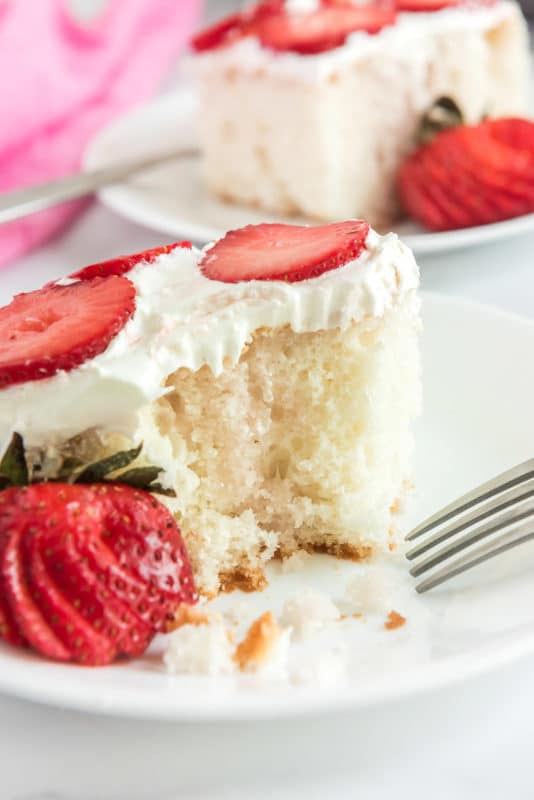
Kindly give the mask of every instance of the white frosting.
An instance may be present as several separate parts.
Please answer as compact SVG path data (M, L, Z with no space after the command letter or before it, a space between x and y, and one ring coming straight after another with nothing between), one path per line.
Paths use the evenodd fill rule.
M320 83L347 66L363 60L378 52L392 53L398 51L421 55L420 50L432 46L431 34L438 32L452 34L470 29L486 31L509 17L520 13L515 2L502 0L493 6L460 6L427 13L420 12L399 14L395 25L383 28L378 34L369 34L363 31L358 31L350 35L342 46L315 55L304 55L291 52L277 52L263 47L255 37L247 37L230 46L196 54L191 60L193 71L235 69L245 72L267 71L272 75L312 83ZM293 0L292 5L303 10L308 4L306 0Z
M253 281L231 284L210 280L198 268L201 251L179 248L160 256L154 264L140 263L128 275L137 289L136 309L132 317L103 353L74 369L43 380L16 385L0 391L0 439L5 442L14 429L23 435L27 445L38 446L75 435L93 426L126 433L137 430L139 410L165 393L164 383L167 376L182 366L195 371L206 364L218 375L228 363L235 364L254 331L261 327L289 325L297 332L348 326L354 320L382 316L385 311L418 286L418 269L411 252L393 233L382 237L371 230L366 242L366 248L357 260L313 279L294 283L275 281Z

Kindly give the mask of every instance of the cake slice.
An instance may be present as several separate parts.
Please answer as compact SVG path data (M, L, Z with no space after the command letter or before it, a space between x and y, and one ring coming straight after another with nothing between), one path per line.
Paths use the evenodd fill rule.
M229 587L261 588L265 564L276 554L285 557L300 549L359 559L390 546L394 512L412 479L413 421L420 408L418 270L412 254L393 233L381 237L361 221L353 220L314 228L280 225L253 226L232 232L203 251L182 243L84 268L70 278L18 297L0 311L0 435L6 445L14 431L23 437L31 481L74 479L88 464L129 449L130 454L112 462L117 480L124 474L118 468L154 467L143 473L175 516L184 537L199 590L208 595Z
M325 221L361 216L380 229L385 228L401 213L394 183L398 167L414 144L420 119L439 97L448 96L457 102L469 124L479 121L483 116L524 115L529 111L529 57L527 28L517 3L506 1L472 3L429 0L400 0L398 11L382 2L362 6L329 0L267 0L196 36L191 66L198 90L198 120L203 149L203 173L207 187L217 197L284 215L300 215Z

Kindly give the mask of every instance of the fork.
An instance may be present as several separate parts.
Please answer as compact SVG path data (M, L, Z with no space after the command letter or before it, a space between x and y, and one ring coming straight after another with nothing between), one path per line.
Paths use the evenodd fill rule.
M0 224L13 221L20 218L46 209L59 204L91 194L104 186L120 182L137 173L172 160L186 158L197 158L200 152L195 148L183 148L152 155L147 155L91 171L85 171L40 184L0 194Z
M429 576L415 586L418 593L423 593L480 564L534 538L534 458L508 470L474 489L427 518L406 536L406 541L416 543L406 554L407 559L415 563L409 571L415 578L433 570Z

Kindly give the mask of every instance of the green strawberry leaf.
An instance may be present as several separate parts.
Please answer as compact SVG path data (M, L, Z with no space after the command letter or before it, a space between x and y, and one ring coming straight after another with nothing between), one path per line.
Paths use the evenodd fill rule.
M174 489L162 486L162 484L155 482L157 483L152 483L147 487L147 491L152 493L159 494L170 497L176 497L176 493Z
M114 479L116 481L134 488L145 489L154 481L157 479L162 470L161 468L153 466L145 466L141 467L133 468L117 475Z
M464 118L461 110L454 100L445 96L438 98L423 116L418 133L417 139L420 144L425 144L431 141L440 132L448 128L452 128L464 124Z
M29 479L28 469L25 457L23 440L19 433L14 432L10 442L0 462L0 476L9 482L5 485L22 486L28 485Z
M128 466L138 457L143 446L142 442L138 447L128 450L119 452L87 466L74 478L74 483L96 483L102 481L111 473Z

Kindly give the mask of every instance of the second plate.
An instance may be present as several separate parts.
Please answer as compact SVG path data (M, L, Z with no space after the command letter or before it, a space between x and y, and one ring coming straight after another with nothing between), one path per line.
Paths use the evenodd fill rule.
M267 221L294 222L299 220L277 217L254 209L222 203L209 195L202 182L198 159L170 162L145 172L125 183L107 187L98 194L102 202L118 213L136 222L177 238L184 238L203 243L219 238L228 230ZM196 133L194 95L190 86L162 97L120 118L100 133L89 146L84 162L85 167L94 169L137 156L196 146L199 140ZM534 229L534 213L494 224L440 233L425 232L414 223L404 222L395 229L416 254L441 252L480 244L521 234Z

